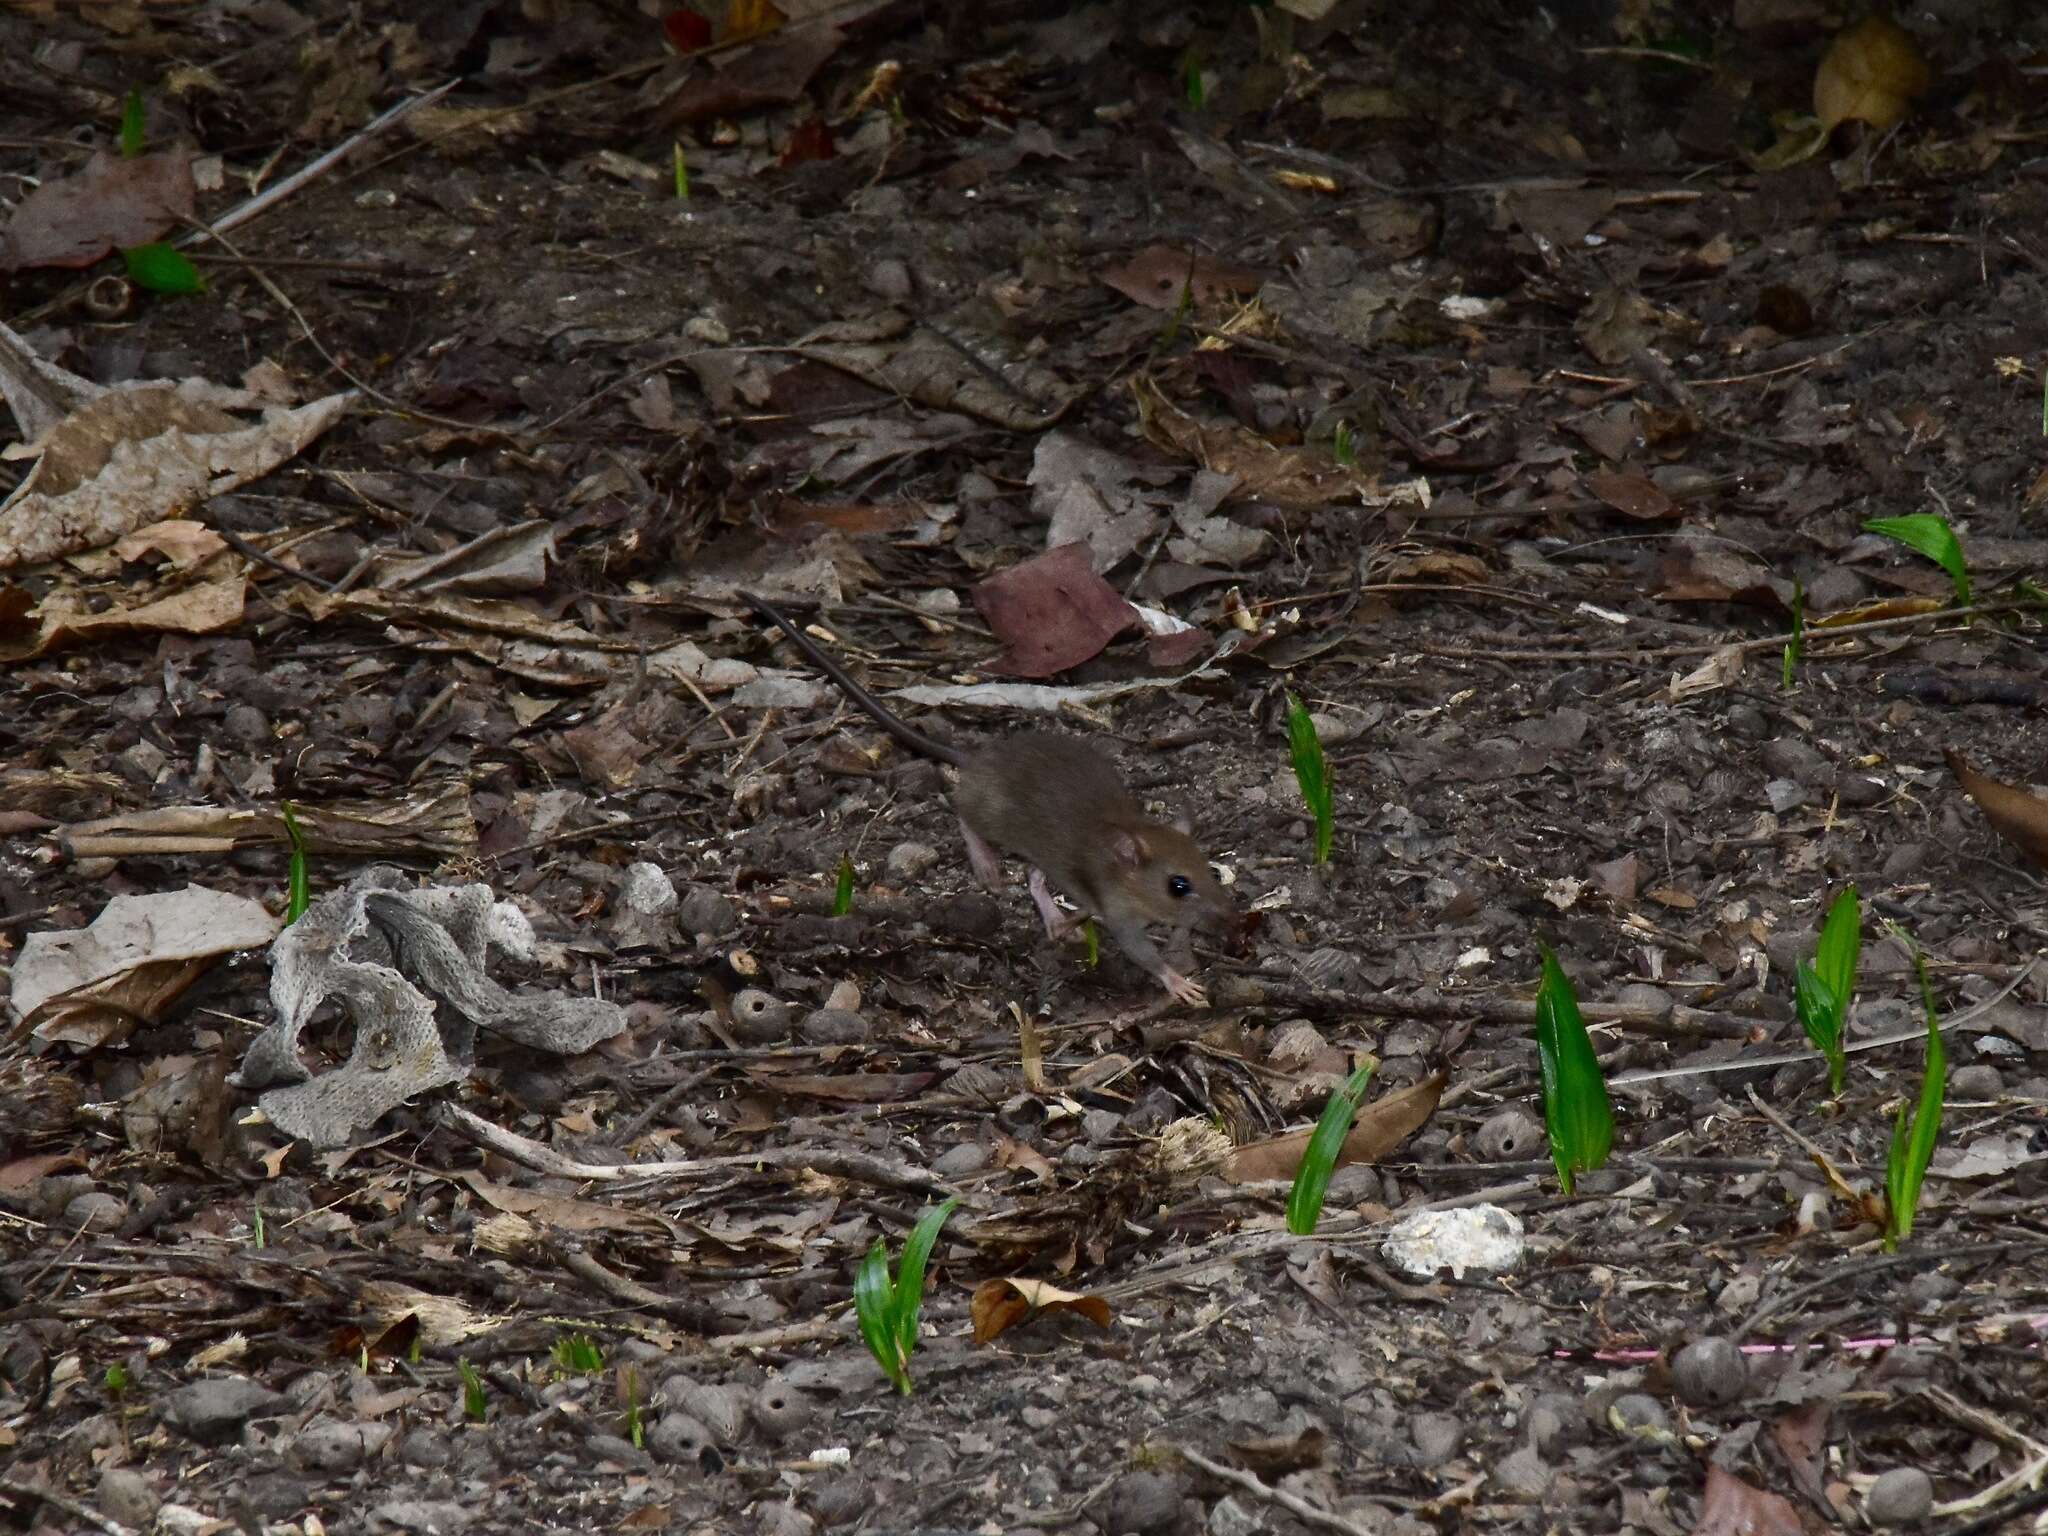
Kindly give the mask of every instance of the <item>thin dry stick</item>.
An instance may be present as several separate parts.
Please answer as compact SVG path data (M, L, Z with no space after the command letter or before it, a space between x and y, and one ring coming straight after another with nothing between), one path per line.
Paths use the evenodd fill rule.
M1219 1463L1184 1445L1176 1445L1175 1450L1180 1457L1211 1476L1234 1485L1257 1498L1278 1505L1306 1523L1353 1536L1371 1536L1368 1528L1332 1511L1324 1509L1286 1490L1269 1486L1247 1472Z
M1703 641L1677 645L1646 647L1488 649L1448 647L1420 647L1418 653L1443 659L1517 661L1659 660L1731 650L1743 652L1780 649L1796 637L1787 633L1739 641ZM1821 641L1943 620L2031 610L2033 605L2017 601L1933 610L1929 612L1827 627L1809 626L1800 641L1811 648Z
M375 118L359 132L269 188L199 229L179 238L176 244L184 246L215 237L255 218L322 175L363 144L397 123L411 112L438 101L461 82L458 77L423 94L403 100Z
M44 1502L77 1520L94 1526L108 1536L134 1536L132 1529L53 1489L9 1478L0 1478L0 1491Z
M1610 1080L1610 1087L1647 1081L1789 1065L1820 1060L1817 1050L1805 1049L1689 1066L1627 1073ZM1936 1028L1943 1034L1980 1016L2004 1000L2026 980L2040 962L2038 955L2012 977L1999 991L1983 1001L1937 1022ZM1844 1044L1844 1054L1873 1050L1925 1038L1924 1025Z
M710 1172L753 1167L771 1167L823 1173L920 1193L943 1192L943 1183L925 1170L877 1157L817 1147L767 1148L731 1156L618 1164L591 1164L568 1158L551 1148L487 1121L457 1105L443 1103L436 1114L441 1124L479 1145L544 1174L574 1179L608 1182L629 1179L699 1176Z

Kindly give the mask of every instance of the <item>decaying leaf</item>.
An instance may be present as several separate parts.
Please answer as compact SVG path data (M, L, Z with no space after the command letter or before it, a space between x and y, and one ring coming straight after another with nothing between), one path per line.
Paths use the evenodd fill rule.
M52 592L21 621L0 623L0 662L31 659L103 634L211 634L234 628L243 618L247 585L245 577L239 573L224 579L191 587L129 607L117 606L95 612L85 610L83 597L75 588L61 587Z
M1629 517L1644 521L1668 519L1677 515L1679 508L1675 500L1652 480L1641 474L1613 471L1596 471L1584 477L1586 488L1591 494L1615 510Z
M1086 1318L1105 1331L1111 1326L1112 1314L1108 1303L1099 1296L1066 1291L1043 1281L1019 1278L989 1279L975 1288L970 1306L976 1344L985 1344L1008 1329L1043 1312L1070 1312Z
M1006 650L987 665L990 671L1025 678L1049 677L1094 657L1117 635L1138 625L1132 605L1097 574L1086 545L1068 544L1022 562L987 579L973 590L973 600Z
M1805 1529L1796 1506L1783 1496L1755 1487L1710 1461L1706 1470L1706 1479L1699 1517L1691 1536L1802 1536Z
M86 267L117 249L153 242L193 217L198 203L189 151L166 151L132 157L96 152L79 172L35 186L13 209L0 249L10 267Z
M1323 450L1301 446L1281 447L1236 425L1204 425L1167 399L1151 381L1138 377L1132 385L1145 437L1156 445L1200 466L1235 478L1234 497L1246 501L1264 501L1288 508L1311 509L1325 506L1382 504L1385 498L1376 478L1339 462Z
M376 801L338 801L294 806L300 830L309 852L354 856L458 858L475 852L477 830L465 784L427 785L411 792ZM204 805L162 808L75 824L59 834L70 857L129 857L148 854L224 854L240 849L289 846L290 839L282 814L276 809L229 809Z
M2038 865L2048 868L2048 800L1975 771L1959 753L1952 749L1945 753L1946 762L1967 796L1975 802L1996 831Z
M331 395L294 409L278 407L248 393L190 379L102 393L88 399L28 448L9 450L9 457L36 455L37 463L0 509L0 568L31 564L107 545L138 528L191 511L209 499L254 481L297 454L339 420L353 397L352 392Z
M1336 1160L1335 1166L1377 1163L1417 1130L1433 1114L1449 1076L1442 1069L1420 1082L1363 1104ZM1239 1146L1223 1171L1224 1178L1239 1184L1292 1179L1313 1133L1310 1129Z
M42 1038L93 1047L123 1038L139 1024L150 1022L223 955L271 943L280 922L255 900L190 885L179 891L112 898L88 927L77 930L47 930L30 934L13 969L11 1007Z
M1199 307L1259 290L1265 278L1253 269L1228 263L1198 252L1190 252L1157 243L1140 250L1125 263L1102 271L1100 281L1137 303L1153 309L1170 312L1179 307L1184 289L1191 292L1194 304Z
M1844 121L1859 120L1882 132L1902 120L1913 101L1932 81L1932 71L1912 35L1887 16L1875 13L1835 37L1816 71L1813 96L1815 117L1830 131Z

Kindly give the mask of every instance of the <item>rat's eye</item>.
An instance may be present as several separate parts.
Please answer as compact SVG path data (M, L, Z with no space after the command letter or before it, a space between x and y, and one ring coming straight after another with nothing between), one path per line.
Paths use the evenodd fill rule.
M1166 883L1169 894L1175 898L1184 898L1193 892L1193 883L1184 875L1177 874L1171 876Z

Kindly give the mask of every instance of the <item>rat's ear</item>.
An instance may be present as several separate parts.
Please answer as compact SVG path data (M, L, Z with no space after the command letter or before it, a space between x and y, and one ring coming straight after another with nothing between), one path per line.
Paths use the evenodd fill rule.
M1125 828L1112 833L1110 846L1113 857L1119 866L1130 869L1135 869L1143 865L1149 858L1149 852L1138 832Z

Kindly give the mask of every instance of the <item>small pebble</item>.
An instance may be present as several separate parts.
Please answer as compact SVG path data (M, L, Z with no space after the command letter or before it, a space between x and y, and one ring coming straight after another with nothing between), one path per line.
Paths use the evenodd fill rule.
M798 1026L798 1035L806 1044L819 1045L857 1044L867 1040L869 1032L867 1025L859 1014L836 1008L822 1008L810 1012Z
M809 1509L821 1526L832 1527L854 1523L869 1511L874 1501L873 1490L866 1478L853 1472L823 1475L811 1487L808 1500Z
M1522 1446L1495 1464L1491 1472L1492 1483L1506 1496L1521 1501L1540 1499L1550 1484L1552 1473L1550 1468L1532 1446Z
M127 1218L128 1210L125 1202L113 1195L98 1191L89 1191L76 1196L66 1204L61 1220L64 1226L73 1232L86 1231L102 1232L116 1229Z
M1121 1475L1112 1485L1096 1509L1104 1536L1148 1536L1171 1529L1179 1519L1183 1490L1179 1479L1168 1473L1138 1469Z
M1643 1430L1660 1431L1668 1429L1668 1417L1662 1405L1654 1398L1642 1393L1629 1393L1616 1398L1610 1406L1608 1416L1610 1426L1625 1433Z
M787 1039L791 1012L789 1005L759 989L748 988L735 995L731 1007L731 1027L735 1038L744 1044L757 1045Z
M675 1404L683 1413L704 1425L715 1441L729 1444L738 1438L746 1413L746 1402L740 1390L728 1384L692 1384L678 1396Z
M152 1525L162 1501L148 1477L138 1469L114 1467L103 1471L100 1477L98 1502L102 1511L112 1518L132 1527L145 1529Z
M755 1424L768 1439L779 1441L807 1426L816 1414L810 1398L801 1390L781 1380L770 1380L757 1391L749 1407Z
M1426 1412L1416 1416L1409 1429L1416 1449L1417 1465L1426 1468L1436 1467L1454 1457L1461 1447L1464 1435L1464 1425L1456 1415L1438 1412Z
M1949 1077L1948 1094L1950 1100L1995 1100L2003 1093L2003 1079L1998 1069L1987 1064L1977 1063L1957 1069Z
M703 886L691 886L681 896L677 911L678 922L690 934L701 939L715 938L732 932L737 927L737 915L732 903L719 892Z
M714 1448L710 1433L702 1423L681 1412L667 1412L644 1431L644 1444L648 1453L665 1462L680 1463L695 1461L706 1451Z
M1952 1299L1960 1289L1959 1282L1952 1276L1936 1271L1927 1271L1913 1277L1906 1286L1906 1295L1916 1311L1929 1311Z
M951 1182L979 1172L987 1166L989 1154L987 1148L975 1142L960 1142L932 1161L931 1170L934 1177L946 1182Z
M1520 1161L1537 1155L1545 1144L1545 1133L1541 1124L1531 1115L1519 1108L1508 1108L1491 1115L1482 1123L1474 1137L1474 1146L1480 1157L1489 1162Z
M902 885L909 884L928 871L940 860L939 851L930 844L913 841L906 841L891 847L885 861L885 875L891 883Z
M1678 1351L1672 1366L1674 1384L1679 1397L1690 1406L1701 1407L1723 1406L1737 1401L1744 1394L1748 1379L1747 1362L1740 1349L1730 1340L1716 1336L1704 1336L1686 1345Z
M1919 1468L1903 1467L1889 1470L1876 1478L1865 1498L1865 1511L1872 1523L1881 1527L1895 1528L1920 1524L1929 1516L1933 1503L1933 1487L1929 1475Z
M876 296L893 303L908 299L912 295L914 284L909 268L900 258L885 257L876 261L868 271L866 285Z
M645 915L661 915L674 911L678 904L677 891L667 875L657 864L644 861L629 865L621 878L619 890L620 901L627 910Z

